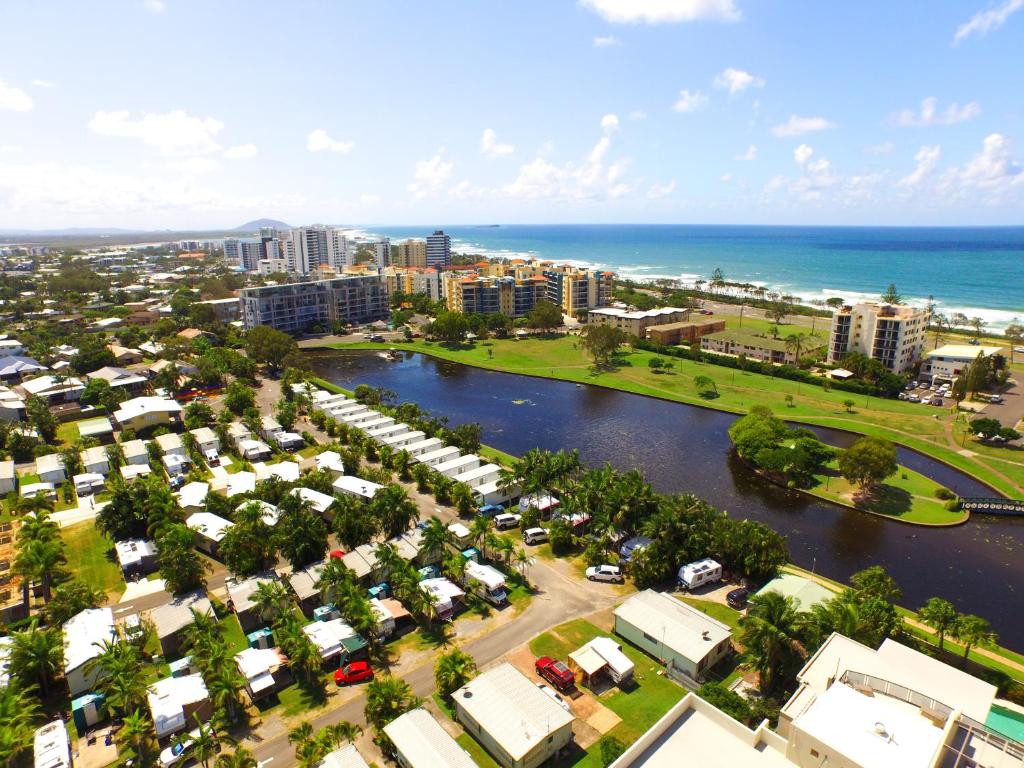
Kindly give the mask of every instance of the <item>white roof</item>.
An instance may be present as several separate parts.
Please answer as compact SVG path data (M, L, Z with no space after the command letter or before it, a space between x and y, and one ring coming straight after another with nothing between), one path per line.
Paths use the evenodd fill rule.
M229 597L233 603L237 614L256 606L252 599L260 584L271 584L278 581L278 575L271 570L249 577L240 581L230 579L226 581L225 585Z
M327 754L317 765L316 768L370 768L366 762L353 744L346 744L340 748Z
M204 702L209 696L205 683L200 673L177 677L169 677L154 683L149 687L148 700L158 738L184 728L187 724L184 711L185 706Z
M251 505L256 505L261 509L262 513L261 517L263 522L270 526L276 525L279 517L279 509L275 506L265 501L259 500L248 500L236 508L236 511L240 511L245 508Z
M470 536L470 531L464 524L457 522L447 525L447 530L454 536L461 539Z
M434 451L430 451L417 457L417 462L426 463L439 459L445 459L449 457L459 455L460 453L459 449L453 446L447 446Z
M615 616L651 636L660 639L666 647L695 663L703 659L721 643L731 637L731 630L727 625L713 619L701 611L686 604L669 595L649 589L632 596L613 611Z
M39 493L47 493L55 490L55 484L51 482L41 482L39 483L20 485L20 493L23 498L34 496Z
M50 375L44 375L22 383L21 387L31 394L38 395L52 390L54 392L66 392L78 390L84 390L84 384L78 378L66 378L62 382L58 382L57 377Z
M15 476L15 464L13 460L0 461L0 479L13 479Z
M184 508L201 506L205 500L209 492L209 484L204 482L190 482L181 488L178 494L178 502L180 507Z
M275 477L288 482L294 482L298 480L300 475L300 469L297 463L290 461L284 461L268 465L263 463L253 465L258 481Z
M81 451L80 456L83 464L87 466L94 464L104 463L109 462L105 448L101 446L94 446Z
M292 573L288 578L289 583L292 589L300 601L313 597L319 594L320 590L317 585L321 574L325 566L325 562L318 562Z
M249 438L238 441L238 450L244 454L253 453L270 453L271 449L266 443L257 439Z
M500 467L494 464L486 464L457 475L453 478L456 482L468 483L475 480L500 473Z
M936 357L957 359L965 361L973 361L979 354L983 354L987 357L1000 352L1002 348L995 346L969 345L946 344L936 349L925 352L925 357L930 358Z
M120 469L121 474L124 479L129 480L139 476L151 474L151 467L147 464L123 464Z
M71 618L63 626L64 643L65 673L77 669L91 659L99 655L101 651L100 646L105 641L113 642L116 637L115 624L112 609L108 607L84 610Z
M443 474L453 469L459 468L475 462L479 464L480 458L474 454L461 455L450 460L442 462L434 467L435 470Z
M37 473L42 474L64 469L64 460L62 454L49 454L36 458L36 465Z
M38 729L34 735L34 768L65 768L71 766L70 743L68 733L63 720L57 719Z
M33 359L20 356L7 356L0 358L0 375L7 376L28 372L46 370L46 366L42 365Z
M477 768L476 764L470 757L426 710L419 708L405 713L384 727L384 731L396 748L406 759L412 768Z
M421 589L437 597L449 600L456 599L463 597L465 593L459 586L446 578L440 577L436 578L423 579L418 583Z
M206 512L198 512L189 516L186 521L186 525L214 542L219 542L229 528L233 526L233 523L212 513Z
M200 445L212 442L219 442L219 438L214 430L208 427L201 427L191 430L191 433L195 439Z
M367 575L373 570L373 566L357 551L352 551L344 554L341 559L346 568L354 572L357 578L362 578Z
M204 590L200 589L173 597L171 601L155 608L148 613L154 625L158 638L167 637L194 623L193 611L200 614L213 615L213 607Z
M271 675L283 662L283 657L277 648L262 649L258 648L248 648L238 653L234 657L237 666L254 690L262 690L273 685L273 679L267 680Z
M135 439L121 443L121 449L126 458L147 455L148 451L145 442L140 439Z
M150 413L161 413L175 414L182 412L182 406L174 400L153 396L147 396L130 399L121 403L119 408L114 414L114 418L119 422L125 422L138 416Z
M465 566L465 574L467 578L473 579L479 582L489 589L497 589L504 585L505 581L504 575L498 570L490 565L482 564L469 560Z
M679 768L682 764L706 768L794 768L794 764L786 758L786 741L763 724L755 730L751 730L693 693L688 694L626 750L612 765L616 768Z
M328 469L343 472L344 470L343 463L341 459L341 455L335 451L325 451L315 456L315 463L318 470Z
M316 511L323 513L334 501L333 497L310 488L302 487L292 488L291 495L297 495L304 500L308 501Z
M118 561L122 568L130 567L141 562L143 558L155 556L157 552L155 545L152 541L141 539L132 539L123 541L115 542L115 550Z
M407 444L402 449L410 453L424 453L429 450L434 450L443 447L443 441L436 437L432 437Z
M610 307L595 309L590 310L590 314L595 314L618 317L629 319L653 319L681 312L686 312L686 309L669 307L658 308L642 311L628 311L620 308Z
M251 492L255 490L256 482L256 476L255 472L242 471L228 475L226 494L229 498L239 494Z
M154 439L161 451L165 453L178 449L182 449L184 446L183 441L180 435L176 433L167 433L165 434L157 435Z
M588 649L597 654L613 670L620 675L627 675L633 672L634 666L633 662L622 652L621 645L611 638L602 636L594 638L583 646L580 650Z
M574 721L574 717L537 687L535 683L510 664L503 663L481 674L453 694L454 701L514 760L519 760L556 731Z
M377 492L383 488L383 486L363 479L358 477L342 475L335 479L333 486L336 490L372 499Z
M943 729L921 715L917 709L884 695L868 696L840 682L818 695L808 709L798 716L791 727L807 734L862 768L890 768L894 766L928 766L943 740Z
M343 640L353 637L357 634L353 628L339 618L326 621L315 621L303 627L303 631L317 647L322 657L327 658L341 653Z

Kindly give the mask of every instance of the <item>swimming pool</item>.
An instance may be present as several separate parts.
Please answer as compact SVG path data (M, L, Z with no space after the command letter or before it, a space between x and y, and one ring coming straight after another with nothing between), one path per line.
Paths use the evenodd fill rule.
M986 720L985 725L993 730L1018 742L1024 742L1024 714L995 705L993 705Z

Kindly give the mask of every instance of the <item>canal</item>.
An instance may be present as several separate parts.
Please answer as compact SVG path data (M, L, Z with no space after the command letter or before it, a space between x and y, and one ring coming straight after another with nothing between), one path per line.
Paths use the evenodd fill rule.
M870 565L880 564L900 583L907 607L918 607L930 596L944 596L962 610L986 617L1007 647L1024 648L1024 612L1015 590L1024 571L1021 555L1024 539L1024 518L974 517L967 525L946 529L931 529L897 523L823 502L765 482L732 457L727 431L735 415L596 387L486 371L409 352L397 363L375 353L313 352L309 356L311 367L320 377L349 389L360 383L385 387L452 423L477 422L483 426L484 442L516 456L533 447L550 450L577 448L584 463L595 467L607 462L620 469L639 468L656 490L667 493L693 492L734 517L758 520L786 535L793 562L839 581ZM964 496L992 496L990 489L952 468L911 451L900 448L900 461ZM813 428L828 443L843 447L856 438L848 432Z

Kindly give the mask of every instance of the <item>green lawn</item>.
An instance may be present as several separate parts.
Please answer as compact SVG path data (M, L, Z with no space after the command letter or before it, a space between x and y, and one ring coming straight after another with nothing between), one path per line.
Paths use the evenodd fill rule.
M482 768L500 768L500 766L472 736L464 732L456 740L459 745L467 752L476 764Z
M69 570L95 588L100 589L109 595L113 594L120 595L125 589L121 571L114 554L113 543L98 530L92 521L88 521L61 529L61 534L64 540Z
M734 633L738 631L741 614L726 605L706 600L689 597L679 597L682 601L700 610L712 618L727 625L732 629Z
M647 364L656 354L624 348L619 367L612 371L596 373L575 336L520 340L491 340L483 344L446 345L419 341L407 347L437 357L489 369L592 384L735 413L743 413L756 405L766 405L786 419L884 437L938 459L972 475L1009 496L1019 495L1024 487L1024 457L1007 453L1005 462L985 455L965 456L947 443L945 425L954 418L948 411L898 400L853 395L833 389L826 392L823 387L676 358L664 358L674 363L673 373L654 373ZM695 376L710 376L715 382L719 396L709 400L700 397L693 384ZM339 349L379 349L388 346L371 343L327 345ZM849 410L843 403L848 399L855 403ZM793 398L791 407L785 401L787 394Z
M838 474L834 460L823 473L816 476L818 484L805 492L832 502L909 523L929 525L956 525L964 522L970 517L966 511L949 511L935 494L942 486L928 478L901 465L897 473L875 488L870 496L855 496L856 488Z
M234 614L229 614L222 619L220 623L224 633L224 638L229 648L229 652L233 655L243 650L248 647L248 642L246 637L241 628L237 618Z

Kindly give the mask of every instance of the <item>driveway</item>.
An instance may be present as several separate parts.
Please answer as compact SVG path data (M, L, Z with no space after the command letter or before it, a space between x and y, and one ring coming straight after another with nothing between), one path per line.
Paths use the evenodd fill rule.
M1013 428L1024 419L1024 393L1015 380L1011 378L1004 391L1000 393L1003 399L1002 403L990 403L985 406L982 413L986 417L998 419L1004 426Z

